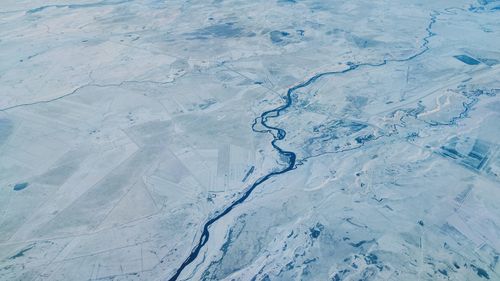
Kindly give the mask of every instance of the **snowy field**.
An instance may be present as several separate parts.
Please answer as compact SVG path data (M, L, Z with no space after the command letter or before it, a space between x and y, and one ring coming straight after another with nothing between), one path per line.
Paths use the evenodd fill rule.
M500 0L349 1L309 0L242 1L74 0L2 0L0 7L0 281L133 280L252 280L411 281L415 280L500 281Z

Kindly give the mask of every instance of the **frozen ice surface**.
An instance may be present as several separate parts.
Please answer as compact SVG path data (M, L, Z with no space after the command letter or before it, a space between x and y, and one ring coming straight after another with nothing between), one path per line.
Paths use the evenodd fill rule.
M401 280L500 280L500 2L483 0L367 1L286 0L267 1L39 0L3 0L0 9L0 280L332 280L336 281Z

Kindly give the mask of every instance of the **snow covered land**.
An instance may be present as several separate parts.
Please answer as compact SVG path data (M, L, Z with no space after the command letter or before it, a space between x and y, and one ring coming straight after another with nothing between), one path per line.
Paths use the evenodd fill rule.
M500 280L500 0L376 0L173 1L145 0L2 0L0 7L0 281L152 280L258 280L402 281L425 280L479 281Z

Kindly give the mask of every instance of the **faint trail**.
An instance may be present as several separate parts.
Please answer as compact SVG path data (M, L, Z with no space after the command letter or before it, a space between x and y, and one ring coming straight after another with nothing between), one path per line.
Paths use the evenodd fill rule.
M133 80L120 82L121 83L103 84L95 84L89 83L78 87L69 93L50 99L32 102L13 105L4 108L0 108L0 112L5 112L14 109L24 107L51 103L68 97L74 95L78 94L79 91L85 88L92 87L102 88L111 87L120 87L126 84L140 84L144 83L144 84L148 83L162 85L174 83L175 79L172 81L163 82L159 81L149 81L151 80L137 81Z
M190 254L184 261L176 271L174 275L167 280L172 281L177 280L183 270L195 260L203 247L208 241L210 236L209 227L222 218L238 205L242 203L250 196L254 189L271 178L278 175L286 173L296 168L297 161L295 152L285 150L278 146L277 142L284 139L286 135L286 130L268 125L269 118L270 119L279 117L281 113L293 104L292 94L299 89L304 88L312 84L322 77L342 74L347 73L359 68L366 67L378 67L383 66L390 62L403 62L408 61L420 56L429 50L429 39L436 35L431 30L436 21L436 17L440 14L437 12L432 12L430 22L426 28L427 34L423 39L423 42L418 52L408 57L401 59L385 59L379 63L359 63L361 64L348 63L349 68L339 71L324 72L315 75L301 83L288 89L282 105L276 108L264 112L258 117L254 121L252 125L252 131L262 133L270 133L273 137L271 144L273 147L286 162L287 166L280 170L272 172L258 179L248 188L243 192L241 196L224 209L218 212L204 224L198 243L192 250ZM266 129L262 130L258 130L254 127L258 124L262 125Z
M86 84L77 88L71 92L66 94L52 99L39 101L28 103L19 104L3 108L0 109L0 112L4 112L10 110L22 107L35 105L40 104L45 104L59 100L75 94L80 90L86 87L92 86L90 84Z
M36 8L33 8L27 11L26 10L26 14L32 14L37 13L49 8L67 8L72 9L85 8L89 8L103 6L113 5L117 5L133 1L134 0L114 0L116 1L108 0L104 0L102 1L93 3L77 4L57 4L41 6Z

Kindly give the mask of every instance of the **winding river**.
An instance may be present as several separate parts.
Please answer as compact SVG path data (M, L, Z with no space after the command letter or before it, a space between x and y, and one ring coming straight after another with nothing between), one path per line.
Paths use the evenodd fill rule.
M256 188L273 177L286 173L296 168L296 154L292 151L288 151L279 147L277 143L285 138L286 132L284 129L268 125L269 120L278 117L288 108L292 105L292 96L297 90L307 87L323 77L343 74L362 67L378 67L383 66L390 62L402 62L412 60L430 50L428 46L430 37L436 35L431 30L439 13L433 12L429 23L426 29L427 35L423 38L423 42L418 52L408 57L399 59L384 59L378 63L347 63L347 68L343 70L326 72L320 73L313 76L304 82L301 83L288 89L284 99L284 104L274 109L263 112L259 117L255 119L251 129L255 132L264 133L268 133L272 134L273 138L271 142L272 147L277 151L286 164L286 167L280 170L274 171L258 179L243 192L239 198L234 201L222 210L218 212L203 225L202 232L198 242L184 261L176 271L174 275L167 280L172 281L177 280L183 270L193 262L198 256L201 250L208 241L210 236L209 227L217 222L230 212L237 206L243 203L252 193ZM256 130L255 127L259 122L266 130Z

